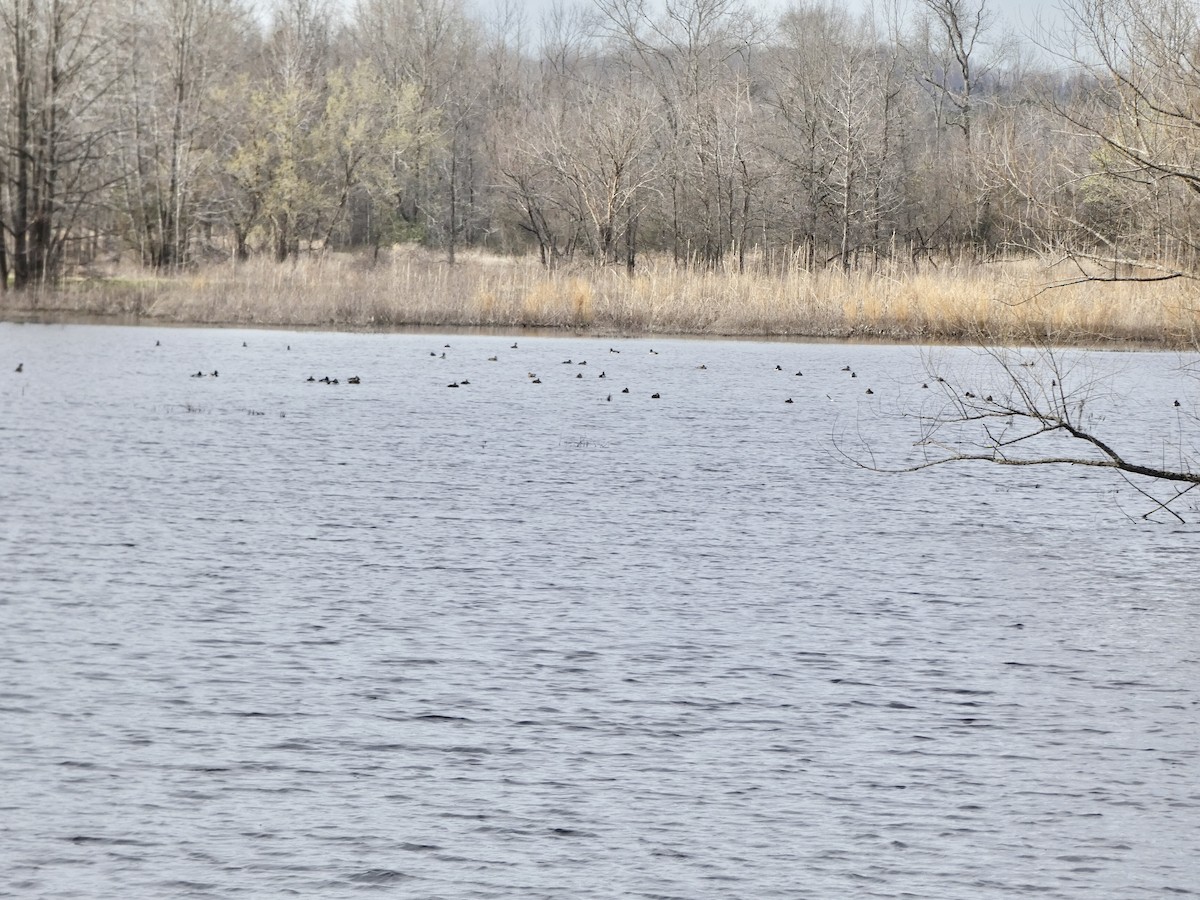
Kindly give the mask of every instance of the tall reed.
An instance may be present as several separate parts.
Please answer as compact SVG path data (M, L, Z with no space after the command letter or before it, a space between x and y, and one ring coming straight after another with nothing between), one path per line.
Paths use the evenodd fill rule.
M753 258L744 273L685 269L664 260L645 260L632 277L620 268L579 265L547 270L531 259L462 252L452 267L438 254L413 248L399 248L383 255L331 254L279 265L269 260L211 266L169 277L150 277L141 272L69 283L51 291L0 296L0 316L112 316L183 323L369 329L423 326L539 327L608 333L669 333L715 335L754 335L1002 342L1036 340L1064 344L1129 341L1192 346L1200 335L1199 290L1185 279L1158 283L1062 284L1070 274L1032 258L981 264L962 259L938 266L891 263L875 271L830 269L813 271Z

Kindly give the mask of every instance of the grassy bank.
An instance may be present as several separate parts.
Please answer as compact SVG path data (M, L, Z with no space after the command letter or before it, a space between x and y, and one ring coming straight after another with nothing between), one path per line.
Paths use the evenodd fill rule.
M663 333L733 336L775 335L932 341L1013 342L1036 340L1066 345L1130 341L1168 346L1194 345L1200 334L1196 289L1182 279L1154 284L1086 284L1044 289L1072 276L1031 259L985 264L967 262L895 266L880 272L805 271L759 264L748 274L685 271L666 263L644 263L632 279L619 269L579 266L547 271L531 259L513 259L468 253L450 267L441 256L414 249L395 251L376 259L366 255L337 254L281 265L265 260L211 267L160 279L140 271L70 283L51 292L0 295L0 317L110 317L176 323L370 329L422 326L539 327L608 334Z

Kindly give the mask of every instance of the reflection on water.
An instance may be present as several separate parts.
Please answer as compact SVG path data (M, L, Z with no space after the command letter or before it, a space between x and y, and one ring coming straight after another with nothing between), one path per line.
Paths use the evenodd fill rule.
M958 468L884 477L847 465L836 448L907 459L916 425L892 414L921 402L922 354L906 348L673 341L428 336L0 325L0 780L7 896L104 897L348 896L369 889L418 898L785 897L1129 897L1193 891L1200 882L1200 794L1196 791L1200 618L1189 560L1193 530L1130 523L1138 498L1103 474ZM1145 442L1175 414L1158 410L1177 359L1163 354L1090 355L1097 368L1119 371L1113 433ZM968 352L940 350L937 365L974 365Z

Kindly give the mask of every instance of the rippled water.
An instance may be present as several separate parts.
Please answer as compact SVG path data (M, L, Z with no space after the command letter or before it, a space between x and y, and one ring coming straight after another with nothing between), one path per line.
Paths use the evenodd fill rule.
M0 896L113 898L391 895L418 898L809 898L1156 897L1200 891L1200 620L1191 528L1137 524L1146 502L1105 473L956 467L890 477L847 466L838 447L888 463L910 459L916 424L893 413L913 406L930 356L909 348L658 340L495 337L0 325ZM1119 372L1112 432L1169 453L1174 414L1176 356L1088 354L1097 371ZM936 365L974 366L971 353L943 350Z

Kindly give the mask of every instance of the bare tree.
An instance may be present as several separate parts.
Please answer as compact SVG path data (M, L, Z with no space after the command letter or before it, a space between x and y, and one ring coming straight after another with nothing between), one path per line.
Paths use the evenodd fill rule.
M880 467L869 454L866 460L846 454L856 465L877 471L912 472L948 464L981 463L1010 467L1072 466L1114 472L1152 504L1143 519L1165 512L1182 522L1177 502L1200 484L1200 416L1175 399L1176 427L1169 457L1166 446L1146 441L1144 432L1136 435L1134 447L1122 446L1132 438L1114 439L1113 372L1098 372L1083 353L1042 347L1029 349L984 348L980 352L981 365L970 369L929 366L930 398L915 415L920 431L915 445L922 461L895 469Z
M228 81L231 72L245 65L251 27L248 13L231 0L148 0L135 4L126 23L126 57L123 75L123 98L117 111L123 137L120 147L122 166L122 209L131 226L129 231L144 263L159 268L172 268L189 261L194 232L201 219L200 208L211 199L199 196L203 185L211 185L207 170L215 161L207 151L217 129L216 118L229 112L215 108L216 89Z
M624 251L628 268L635 265L635 237L631 230L640 215L658 166L649 150L658 124L651 105L642 97L595 91L573 104L573 114L558 117L556 131L549 135L551 160L558 182L563 185L580 221L584 223L595 257L602 262L616 262Z
M1200 170L1196 162L1200 148L1200 74L1193 51L1200 32L1200 17L1194 5L1167 0L1069 0L1065 8L1073 27L1071 42L1054 48L1078 75L1070 82L1043 91L1042 99L1073 137L1087 142L1087 150L1043 201L1070 238L1059 245L1078 266L1079 280L1156 280L1200 277Z
M109 171L102 164L115 126L102 107L114 84L112 23L101 0L3 0L0 4L0 54L5 92L0 100L0 229L0 285L7 287L10 269L16 289L48 282L60 274L66 246L105 186Z
M658 152L663 161L664 184L660 191L667 200L673 254L677 262L688 262L694 252L705 266L720 266L729 241L729 188L736 180L727 124L717 113L738 111L738 105L714 103L714 97L730 83L744 77L762 34L761 23L742 0L668 0L659 12L643 0L595 0L601 24L615 51L624 54L631 73L644 80L657 93L666 125L661 131Z
M776 68L776 92L771 99L777 122L771 146L781 164L780 181L797 187L792 192L796 227L804 236L804 265L835 262L847 269L857 265L864 250L873 263L880 254L890 252L890 244L900 224L897 215L913 206L903 202L909 153L904 132L912 130L912 86L907 84L899 47L880 35L896 25L866 15L853 19L844 10L827 3L808 3L791 8L781 22L782 49Z

